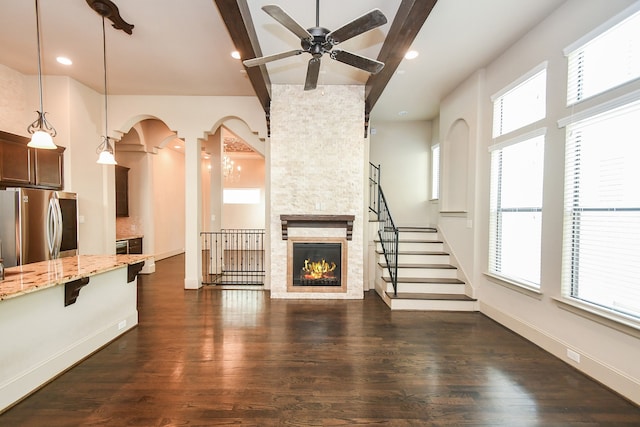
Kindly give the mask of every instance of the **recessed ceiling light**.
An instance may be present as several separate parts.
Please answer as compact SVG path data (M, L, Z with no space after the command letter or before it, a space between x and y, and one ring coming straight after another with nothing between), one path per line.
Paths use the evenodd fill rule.
M405 55L405 59L412 60L410 59L415 59L419 55L418 51L413 50L409 50Z
M402 116L406 116L408 113L409 112L404 110L397 113L399 114L397 115Z
M235 59L240 59L241 57L239 52L237 51L233 51L232 53L231 51L231 56Z
M62 56L58 56L56 59L58 63L65 65L71 65L72 63L72 61L68 58Z
M174 145L174 148L179 149L182 147L179 145Z

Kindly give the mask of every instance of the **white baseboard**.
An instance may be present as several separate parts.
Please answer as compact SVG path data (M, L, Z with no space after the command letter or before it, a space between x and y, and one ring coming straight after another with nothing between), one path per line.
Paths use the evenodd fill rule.
M640 382L611 366L587 354L581 350L570 345L523 320L519 319L485 303L480 302L480 311L484 314L545 350L581 372L613 390L636 404L640 404ZM580 364L567 357L567 349L580 354Z

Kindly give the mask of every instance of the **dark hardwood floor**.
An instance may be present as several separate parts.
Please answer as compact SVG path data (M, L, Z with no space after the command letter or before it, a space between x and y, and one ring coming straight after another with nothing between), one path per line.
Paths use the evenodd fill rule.
M261 291L205 289L184 291L182 255L158 262L156 274L139 277L139 326L121 337L0 416L0 426L148 426L277 425L300 426L378 425L403 426L640 426L640 409L542 350L479 313L390 312L376 294L369 291L363 301L323 301L269 300L269 294Z

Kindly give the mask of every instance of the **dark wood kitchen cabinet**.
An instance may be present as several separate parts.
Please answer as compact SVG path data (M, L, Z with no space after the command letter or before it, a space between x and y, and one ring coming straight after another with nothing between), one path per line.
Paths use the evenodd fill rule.
M39 187L62 189L63 187L63 156L64 148L59 147L55 150L45 150L39 149L35 151L34 161L35 165L35 185Z
M135 238L129 239L128 244L128 253L131 254L141 254L143 253L142 244L142 238L138 237L140 238Z
M34 149L27 146L29 138L0 131L0 187L26 187L63 190L63 155L65 148L61 146L54 150Z
M128 178L129 168L118 165L115 165L115 184L116 206L116 217L129 217L128 206Z

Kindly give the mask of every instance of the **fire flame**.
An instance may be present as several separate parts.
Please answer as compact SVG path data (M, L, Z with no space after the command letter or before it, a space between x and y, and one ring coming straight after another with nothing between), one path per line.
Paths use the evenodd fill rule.
M302 270L304 273L304 278L307 279L333 278L334 276L333 272L336 268L335 262L327 263L324 258L318 262L313 262L307 259L304 266Z

